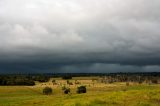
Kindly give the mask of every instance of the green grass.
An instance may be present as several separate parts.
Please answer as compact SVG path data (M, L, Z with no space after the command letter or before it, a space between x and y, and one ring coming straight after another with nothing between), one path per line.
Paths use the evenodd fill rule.
M113 86L99 87L88 87L87 90L88 92L85 94L76 94L76 89L74 88L71 89L72 94L68 95L64 95L61 90L62 89L58 88L53 89L53 94L48 96L42 94L42 88L40 87L36 87L16 86L0 86L0 106L160 106L160 85L142 85L120 86L116 83L117 84L113 84Z

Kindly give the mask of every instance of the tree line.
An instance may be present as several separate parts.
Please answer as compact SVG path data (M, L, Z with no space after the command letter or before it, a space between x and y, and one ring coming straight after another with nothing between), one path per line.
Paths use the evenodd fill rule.
M25 74L21 75L17 74L12 75L14 74L11 75L7 74L9 75L5 74L7 75L0 75L0 85L5 85L3 86L8 85L24 85L31 86L35 85L35 81L43 82L47 82L50 78L50 77L43 75L38 75L40 74L35 75Z
M142 82L151 83L155 83L155 84L160 82L160 72L148 72L146 73L55 73L37 74L6 74L0 75L0 85L25 85L30 86L35 85L35 81L44 82L50 81L49 80L50 78L57 77L61 77L61 78L66 80L68 79L72 79L72 77L85 77L98 76L101 78L99 79L95 79L101 81L103 83L123 82L133 82L144 83Z

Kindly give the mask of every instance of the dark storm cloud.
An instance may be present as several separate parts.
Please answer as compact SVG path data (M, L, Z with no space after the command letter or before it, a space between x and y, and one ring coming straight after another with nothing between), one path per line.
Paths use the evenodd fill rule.
M160 0L140 0L136 1L132 0L100 0L102 1L94 0L71 0L67 1L63 0L12 0L0 0L0 72L76 72L109 72L128 71L132 72L139 71L159 71L160 59L160 29L159 31L160 25Z

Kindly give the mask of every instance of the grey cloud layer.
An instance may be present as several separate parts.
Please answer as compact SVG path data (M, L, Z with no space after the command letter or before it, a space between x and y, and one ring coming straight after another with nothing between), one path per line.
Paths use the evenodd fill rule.
M160 61L160 41L160 15L159 11L160 7L160 0L140 0L136 1L132 0L100 0L102 1L94 0L71 0L67 1L63 0L13 0L0 0L0 67L1 72L4 70L30 70L34 71L39 70L58 70L62 72L75 70L80 67L76 64L82 64L80 69L90 72L101 72L97 70L102 70L102 72L108 72L104 70L109 70L110 72L126 70L131 71L139 70L140 71L153 70L157 71L159 69ZM81 72L78 69L74 72ZM45 66L41 65L45 62ZM13 68L5 68L9 66ZM102 64L98 66L97 64Z

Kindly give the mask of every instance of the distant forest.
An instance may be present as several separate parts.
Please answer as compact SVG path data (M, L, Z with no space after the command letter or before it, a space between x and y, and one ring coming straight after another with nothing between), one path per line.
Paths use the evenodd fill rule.
M35 85L35 81L43 82L47 82L51 78L61 77L61 78L66 80L71 79L73 78L71 77L88 77L97 76L100 78L98 79L92 79L95 80L100 81L102 83L106 83L123 82L135 82L141 84L141 83L156 84L160 83L160 72L147 72L145 73L54 73L36 74L1 74L0 77L0 84L1 86L10 85L22 85L31 86Z

